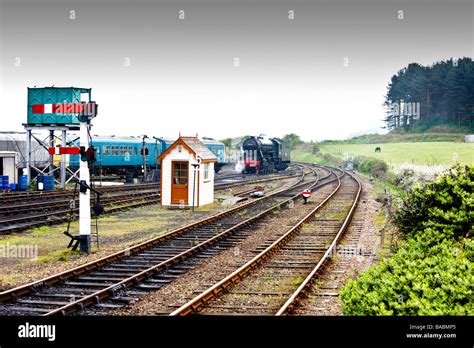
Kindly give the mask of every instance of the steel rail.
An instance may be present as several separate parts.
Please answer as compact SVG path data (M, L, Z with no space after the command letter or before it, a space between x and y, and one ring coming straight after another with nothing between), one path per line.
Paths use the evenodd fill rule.
M346 230L350 223L358 203L362 190L362 186L360 182L355 176L350 173L347 173L358 183L358 190L355 198L350 210L337 234L334 238L331 244L320 260L311 272L300 285L294 293L290 297L287 301L280 309L276 314L276 316L281 316L286 314L292 309L299 299L310 285L312 281L317 274L323 267L329 259L331 254L334 250L339 240Z
M20 215L25 211L29 212L34 211L41 211L48 210L55 207L61 213L61 208L66 207L70 208L72 201L75 205L79 205L79 200L77 197L75 200L69 199L60 200L52 202L44 202L30 203L18 205L13 205L8 207L0 206L0 223L6 223L15 222L16 218L20 221L21 217L6 219L2 219L3 216L16 215ZM145 190L137 192L133 191L127 192L122 192L118 194L111 195L107 195L101 198L101 203L104 205L118 201L128 197L135 197L138 199L141 197L145 197L149 195L160 195L156 190ZM91 197L91 202L93 202L95 198ZM10 213L9 209L14 211ZM49 214L56 213L53 212Z
M296 194L290 198L273 206L254 216L245 220L194 246L158 264L137 273L123 280L75 301L46 313L45 316L49 316L61 314L66 315L75 311L79 308L97 303L104 299L114 295L116 291L138 284L142 279L150 278L153 274L166 269L177 263L190 257L205 249L242 228L251 224L291 201L299 198L301 194ZM311 187L316 186L319 180L318 176ZM332 181L328 181L320 185L326 185Z
M2 202L3 199L8 199L8 202L23 201L30 201L40 199L54 200L52 204L68 204L73 193L71 189L66 191L37 192L22 194L0 194L0 211L8 211L8 209L35 207L38 207L45 204L36 202L32 203L24 203L5 206L7 202ZM252 180L244 180L228 183L215 183L215 190L222 190L233 187L242 186L291 178L298 177L298 173L288 175L283 175L276 177L254 179ZM109 189L99 188L99 192L110 194L115 194L119 195L124 194L129 191L146 190L150 190L154 188L160 188L160 186L157 182L156 184L141 184L140 188L136 185L126 186L120 186L120 189Z
M0 215L6 216L10 215L14 217L4 219L0 219L0 223L5 224L10 224L10 226L0 230L0 235L8 234L17 231L21 231L38 226L55 224L63 222L72 210L63 208L70 205L70 200L68 195L64 199L51 202L46 209L40 209L38 205L44 205L44 203L30 203L12 206L11 209L20 208L22 209L11 214L3 212L11 207L0 207ZM158 203L160 192L143 198L146 192L127 193L128 189L109 191L112 195L103 197L102 202L105 207L109 207L105 213L108 213L144 205ZM294 174L290 176L284 176L248 181L243 181L214 187L217 190L223 190L231 187L242 186L276 180L281 180L299 176ZM33 210L40 211L33 214L21 214L21 211L26 209L31 206ZM138 202L116 208L110 208L118 203L131 202ZM74 212L77 218L78 208L74 208ZM138 188L134 188L130 191L135 192ZM33 223L27 223L32 220L37 220ZM40 212L45 210L49 210L45 213ZM51 208L56 210L50 211ZM54 219L49 218L54 217Z
M252 259L226 277L171 313L170 316L184 316L199 310L202 307L209 301L219 296L228 287L244 278L248 273L260 265L265 260L283 246L288 239L292 237L295 232L299 231L305 222L312 218L316 212L328 202L337 192L341 186L341 182L340 178L346 174L343 170L341 176L336 174L337 186L328 196L309 213L288 231Z
M15 231L22 231L34 227L56 224L66 221L70 214L71 214L71 209L59 209L52 212L43 213L32 215L24 215L4 220L0 220L0 224L9 224L9 226L0 229L0 235L6 235ZM154 194L143 195L131 197L129 195L118 197L112 200L104 200L103 205L106 209L105 214L109 214L119 210L122 210L155 203L159 202L160 196L158 192ZM79 212L79 208L74 208L72 211L74 218L77 218ZM119 204L125 204L125 205L116 206ZM53 217L55 219L49 219Z
M241 186L266 182L268 182L282 180L291 178L299 176L297 174L294 174L290 175L284 175L276 177L264 178L249 180L243 180L230 183L216 183L215 186L216 190L221 190L237 186Z
M24 192L20 191L16 192L0 192L0 205L17 200L32 200L36 198L57 198L63 196L71 196L73 193L73 189L62 189L64 190L46 191L38 191L32 192L28 191ZM96 188L99 192L108 193L137 190L157 188L161 187L159 182L152 183L147 183L128 185L106 186L97 186ZM229 183L219 183L218 181L227 179L225 178L219 179L215 178L217 189L223 188L227 188L227 185L237 185L247 183L251 184L254 183L269 181L283 179L298 176L298 173L294 173L290 174L280 174L276 176L264 177L259 177L249 180L242 180ZM300 163L297 168L301 169ZM245 175L239 175L244 178L245 178Z
M0 193L0 203L4 203L3 200L25 200L37 198L55 197L72 195L74 190L72 189L65 189L63 190L47 191L21 192L21 191L13 193L14 192L8 192ZM107 193L113 192L128 191L147 189L151 189L155 187L159 187L159 183L148 183L144 184L123 185L115 186L99 186L95 188L100 192Z
M0 303L29 293L36 289L45 285L51 285L66 279L100 267L104 265L149 248L159 243L179 235L192 229L220 219L224 217L235 213L250 207L284 192L297 188L303 184L305 174L304 169L297 183L288 188L280 189L269 195L243 204L239 206L196 221L179 228L120 251L111 254L101 258L73 268L18 287L13 288L0 293Z

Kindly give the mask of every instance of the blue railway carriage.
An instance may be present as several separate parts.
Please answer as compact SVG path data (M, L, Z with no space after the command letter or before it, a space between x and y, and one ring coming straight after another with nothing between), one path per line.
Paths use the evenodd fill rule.
M134 173L135 176L141 175L143 166L143 156L141 150L143 143L143 138L140 136L100 136L94 135L92 138L92 144L96 149L96 161L92 169L93 174L100 172L104 175L112 174L123 175L127 173ZM146 166L152 169L157 168L156 160L176 139L154 138L150 137L145 139L146 156ZM225 163L225 148L224 144L212 139L203 139L202 141L216 156L218 160L215 164L215 170L218 171ZM69 167L74 168L79 168L79 155L71 155L69 159ZM79 141L75 141L74 145L79 145Z
M211 138L203 138L201 141L218 159L214 166L216 173L226 164L225 151L225 146L223 143ZM167 148L174 143L176 139L162 138Z
M103 175L112 174L122 175L130 172L136 175L141 175L142 171L144 160L141 150L143 145L143 138L139 136L92 136L92 144L96 149L96 161L93 167L100 169ZM146 138L145 141L146 165L155 168L156 159L166 148L165 142L161 139ZM75 168L79 167L79 155L71 155L69 161L69 166Z

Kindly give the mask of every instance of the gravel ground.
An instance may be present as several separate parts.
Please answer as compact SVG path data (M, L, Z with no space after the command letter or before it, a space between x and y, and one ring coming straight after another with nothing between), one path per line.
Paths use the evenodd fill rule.
M10 258L2 258L0 264L0 291L32 281L86 263L181 226L190 222L227 209L215 204L194 214L188 211L161 209L155 205L143 207L105 217L100 226L107 230L107 218L113 222L108 233L101 234L101 248L90 255L81 255L74 253L66 253L58 258L50 257L58 251L64 252L65 237L61 236L44 257L37 260L29 260ZM304 206L298 201L292 209L285 209L271 218L272 223L256 224L254 233L238 244L209 259L158 290L140 298L137 302L118 310L103 312L108 315L163 315L169 313L238 268L257 254L257 249L275 240L284 233L306 212L325 197L322 193L314 193L311 199L311 205ZM300 315L342 315L342 308L337 294L345 283L373 264L380 245L380 228L375 225L374 216L383 209L382 204L376 201L376 195L370 182L364 178L359 178L363 184L362 196L351 225L340 243L342 253L332 258L328 264L320 281L315 282L312 293L293 314ZM280 182L271 182L264 185L264 190L270 192L291 184L296 179L287 179ZM0 243L21 244L22 238L30 232L0 238ZM218 201L231 196L231 190L224 192L215 192ZM50 228L56 228L55 232L61 235L66 225L58 225ZM235 192L252 188L252 184L245 187L234 188ZM41 236L41 229L36 229L30 234ZM42 239L35 239L39 244Z
M2 291L46 277L103 257L167 232L189 223L231 208L216 204L202 207L193 214L190 210L175 210L163 209L157 205L151 205L137 208L107 216L99 219L100 250L93 244L93 252L89 255L85 255L65 249L69 240L63 233L66 229L66 224L47 226L29 231L7 235L0 238L0 246L24 245L37 246L38 254L37 259L12 257L0 257L0 291ZM263 187L265 192L271 192L294 183L297 179L292 178L258 185ZM233 191L242 191L256 186L252 184L215 192L217 202L232 196ZM76 235L78 227L77 221L71 224L71 233Z
M255 232L241 243L215 256L179 277L159 290L142 297L135 303L118 310L105 312L109 315L166 315L232 272L256 255L256 249L269 242L275 240L288 230L292 222L297 220L302 214L302 202L296 204L294 209L288 209L272 219L272 223L256 226ZM376 195L370 183L362 177L363 189L362 196L354 217L353 222L341 242L341 246L345 252L333 258L328 264L322 281L317 283L314 289L315 293L332 294L332 296L310 296L320 302L306 304L309 309L294 314L307 315L342 315L342 310L337 293L343 284L371 265L379 245L380 237L379 232L374 223L374 216L377 211L382 208L380 203L376 202ZM322 195L313 194L312 200L313 204L322 200ZM360 256L350 255L353 250L362 250L362 254L367 254L367 256Z
M363 271L367 269L374 263L374 259L380 246L381 237L379 228L377 228L374 221L374 217L378 211L383 210L382 204L376 201L376 194L371 184L367 179L359 177L363 185L362 195L358 206L353 217L351 224L339 244L337 256L333 257L326 266L321 277L313 283L311 292L306 298L301 301L292 314L297 315L343 315L341 302L338 296L339 292L349 279L354 279Z
M121 309L105 312L108 315L161 315L169 313L215 283L234 271L252 258L258 253L256 249L269 242L276 240L326 197L330 184L318 192L314 192L308 204L304 206L301 201L297 201L292 209L285 209L278 214L268 219L271 223L259 223L251 235L235 246L222 252L177 278L172 282L164 286L160 290L152 292L142 297L136 302Z

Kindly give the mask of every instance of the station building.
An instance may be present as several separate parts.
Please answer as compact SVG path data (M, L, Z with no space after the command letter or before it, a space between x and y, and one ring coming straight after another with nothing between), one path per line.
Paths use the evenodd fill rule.
M156 159L161 165L161 195L160 199L161 205L170 207L174 206L186 208L193 207L197 207L212 203L214 200L214 164L218 158L196 137L187 137L181 136Z

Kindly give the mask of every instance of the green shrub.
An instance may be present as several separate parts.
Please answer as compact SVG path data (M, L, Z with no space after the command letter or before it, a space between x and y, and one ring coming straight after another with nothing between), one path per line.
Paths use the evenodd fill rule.
M472 262L473 241L466 239L464 244L468 245L465 249L461 246L455 247L447 240L429 248L425 248L423 241L413 238L408 240L395 256L384 260L364 273L355 281L350 281L343 289L340 294L345 315L474 315L474 270Z
M346 161L338 157L332 155L328 153L326 153L323 155L323 159L327 162L331 163L336 166L341 167L342 167L345 165Z
M370 157L362 156L358 156L353 159L354 168L361 172L370 174L377 178L385 178L388 170L388 165L382 160Z
M434 182L416 188L396 214L397 223L406 236L406 240L393 257L385 259L362 274L357 280L351 281L343 288L340 295L345 315L474 315L474 243L472 239L474 166L460 167L456 166L446 175Z
M395 213L395 221L401 232L407 235L411 235L421 233L425 233L427 228L435 229L436 233L430 238L425 239L434 244L438 239L449 238L457 238L468 235L471 231L474 218L474 165L462 167L458 165L449 170L447 174L442 176L436 181L428 183L422 186L418 186L411 190L403 200L403 206Z

